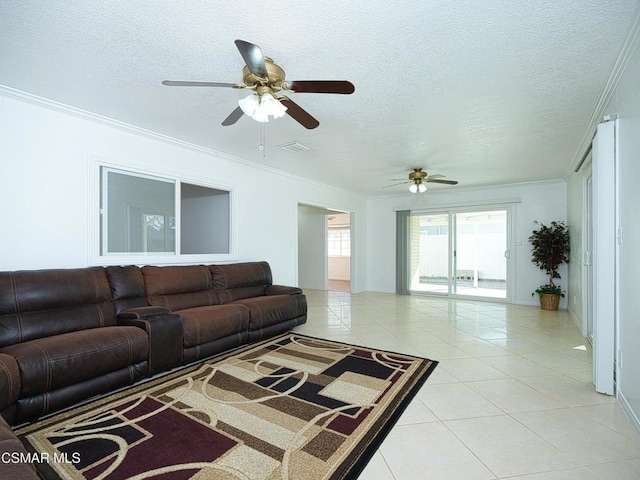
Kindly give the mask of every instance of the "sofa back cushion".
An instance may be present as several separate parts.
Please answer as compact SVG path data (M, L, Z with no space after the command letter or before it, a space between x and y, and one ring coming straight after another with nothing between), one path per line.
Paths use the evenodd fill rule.
M129 308L144 307L148 306L143 275L141 269L137 266L131 265L125 266L106 266L107 275L110 285L116 313L118 313Z
M18 343L59 334L116 324L115 311L111 299L111 291L104 267L93 267L78 269L57 269L9 272L0 272L0 348Z
M248 262L244 263L221 265L209 265L212 276L213 284L216 289L220 303L226 303L237 300L264 295L267 287L272 284L272 275L270 267L267 262Z
M203 306L219 304L216 293L213 289L211 274L207 266L199 265L197 266L166 266L162 267L152 266L142 266L142 272L146 289L148 305L161 306L176 311Z

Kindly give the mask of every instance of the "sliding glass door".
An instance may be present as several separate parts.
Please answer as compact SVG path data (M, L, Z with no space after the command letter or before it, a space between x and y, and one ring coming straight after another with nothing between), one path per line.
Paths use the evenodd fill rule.
M410 225L410 250L409 254L411 275L410 290L418 292L427 292L448 294L450 290L450 268L449 255L450 249L449 216L446 212L441 214L426 214L412 215Z
M463 296L477 296L501 299L507 299L507 260L508 254L507 239L508 221L506 209L480 211L448 211L432 213L412 213L410 223L408 267L410 291Z

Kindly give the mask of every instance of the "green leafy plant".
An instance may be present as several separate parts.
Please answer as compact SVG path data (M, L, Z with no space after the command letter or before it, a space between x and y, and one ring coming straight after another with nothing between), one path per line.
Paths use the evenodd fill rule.
M536 294L541 295L539 296L546 294L554 294L559 295L562 297L566 296L565 295L561 288L561 287L554 285L542 285L536 289L532 294L532 296Z
M559 266L569 262L569 256L570 240L568 227L562 222L553 221L549 226L540 223L540 228L533 230L529 240L532 245L532 262L549 275L549 283L541 286L532 293L532 295L555 294L564 296L562 289L554 283L554 279L560 279L561 277L558 271Z

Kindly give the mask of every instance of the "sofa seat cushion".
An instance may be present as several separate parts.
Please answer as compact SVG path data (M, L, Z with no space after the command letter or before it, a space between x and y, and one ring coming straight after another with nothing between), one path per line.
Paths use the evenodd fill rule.
M247 307L250 313L250 318L249 331L257 330L290 320L306 314L306 306L305 297L301 295L270 295L264 296L249 298L234 302L228 305L243 305Z
M191 347L196 346L231 335L246 332L249 327L249 313L248 308L242 305L229 304L225 305L204 306L173 312L178 314L182 317L183 325L183 337L184 347Z
M138 327L122 326L91 329L42 338L3 348L0 352L5 353L15 358L21 373L21 398L29 397L65 387L146 361L148 357L148 340L146 332Z

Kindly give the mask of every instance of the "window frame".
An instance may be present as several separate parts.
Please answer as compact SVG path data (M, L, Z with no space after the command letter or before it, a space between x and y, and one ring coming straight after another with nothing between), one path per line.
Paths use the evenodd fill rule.
M350 240L351 231L350 227L340 226L334 226L332 227L328 227L327 232L327 248L329 257L336 257L345 258L351 256L351 238ZM339 253L332 252L332 248L333 244L331 236L337 233L339 234L338 247ZM348 253L344 252L348 249Z
M148 170L110 161L101 157L94 156L90 173L89 212L89 232L88 236L89 244L89 257L88 261L89 265L155 264L190 264L232 262L238 260L235 230L235 191L233 187L213 182L209 179L187 177L160 169ZM174 187L175 251L171 253L161 252L118 252L108 253L105 246L105 254L102 247L103 237L103 226L106 222L107 211L103 208L103 196L104 182L107 175L102 174L103 170L173 183ZM228 213L229 245L228 253L194 254L187 254L181 253L181 184L187 184L227 192L228 196L229 209Z
M178 228L174 229L174 252L166 251L160 252L136 251L132 252L118 251L110 252L109 247L109 188L108 190L109 180L108 175L111 173L148 180L167 183L173 185L173 195L174 223L177 227L179 223L179 213L176 209L179 204L178 194L180 189L179 184L176 180L154 175L143 174L138 172L128 171L121 168L114 168L110 166L104 166L100 168L100 188L99 192L100 212L100 243L99 247L101 256L106 257L123 256L127 257L136 256L153 256L168 255L175 256L179 251L179 239ZM131 217L131 205L126 205L126 217ZM155 215L159 214L157 210ZM155 212L149 212L151 215Z

